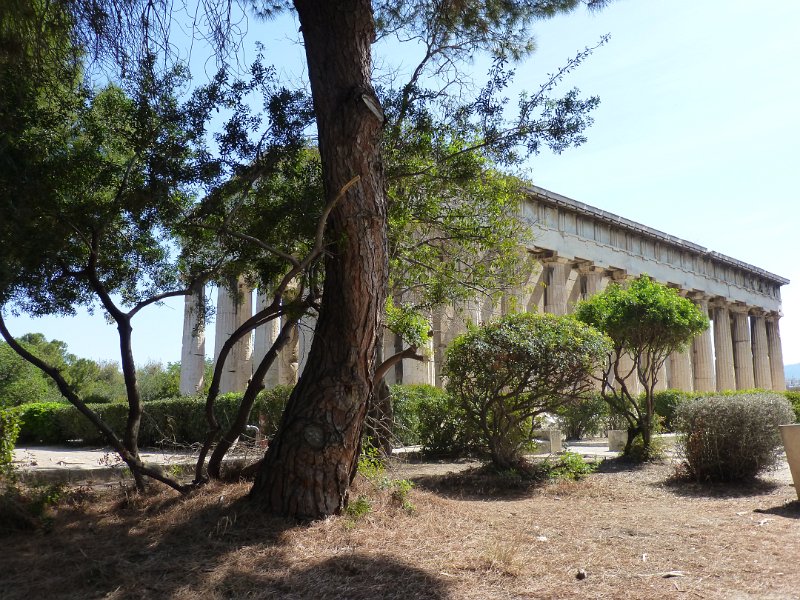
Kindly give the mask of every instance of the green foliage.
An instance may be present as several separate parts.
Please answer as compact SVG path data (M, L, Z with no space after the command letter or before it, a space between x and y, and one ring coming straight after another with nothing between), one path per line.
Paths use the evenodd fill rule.
M608 341L602 334L570 317L560 317L548 314L521 313L508 315L497 321L471 330L455 339L448 349L444 373L448 378L447 389L464 412L467 423L478 432L491 453L493 461L498 468L513 468L520 462L522 451L534 440L533 420L540 414L553 411L565 402L579 398L591 390L590 376L599 366L609 349Z
M97 362L90 359L80 358L67 366L66 377L81 398L90 403L122 402L126 397L126 390L123 376L117 363L112 361L105 361Z
M21 425L20 417L17 410L0 408L0 478L8 475L12 472L13 452Z
M43 403L27 403L17 408L22 422L22 426L19 438L19 442L26 444L59 444L67 438L61 433L59 413L68 409L68 404L56 402L45 402Z
M35 332L19 336L18 340L23 347L48 364L59 369L64 378L77 394L86 401L92 403L100 403L123 400L126 393L123 376L117 364L109 361L99 362L84 358L79 358L68 352L66 344L58 340L49 341L41 334ZM66 402L53 381L36 367L21 357L5 342L0 342L0 406L14 406L32 402ZM177 387L175 392L166 396L177 394Z
M778 425L791 423L794 419L794 414L786 398L776 393L764 392L726 396L710 396L693 399L679 405L676 416L677 429L681 435L680 447L684 457L687 474L699 481L738 481L754 477L764 470L774 466L781 448Z
M396 306L391 296L386 299L385 316L385 326L394 333L402 338L408 345L420 348L424 348L430 338L430 324L428 320L410 305L406 305Z
M418 440L423 453L434 456L462 456L476 451L481 445L477 433L467 421L463 410L445 391L432 386L422 385L413 386L394 386L393 393L397 388L412 392L409 401L414 410L407 410L401 406L400 414L411 424L416 420Z
M795 414L795 421L800 423L800 392L786 391L788 392L784 392L785 396L791 404Z
M565 403L554 410L557 416L559 428L564 432L567 440L578 440L600 434L605 429L609 414L609 408L608 404L599 393L593 393L574 401Z
M355 501L352 501L347 504L345 511L348 517L352 518L354 521L364 517L370 513L372 508L369 499L366 495L359 495Z
M140 442L143 446L151 446L163 443L191 444L204 440L208 427L204 414L205 398L199 397L183 396L158 400L146 403L141 423ZM19 439L21 443L46 444L63 444L70 440L82 440L85 445L104 444L106 440L87 418L74 407L64 403L29 403L17 408L23 423ZM266 437L270 437L274 432L291 388L286 386L263 391L257 398L249 422L259 427ZM126 423L128 406L124 401L89 405L114 431L123 431ZM242 397L241 392L221 395L215 405L218 419L223 428L227 428L235 417Z
M293 388L291 385L281 385L275 387L263 390L257 397L252 413L256 418L258 426L265 438L272 438L277 431L286 405Z
M547 459L545 462L549 478L560 480L579 480L596 471L599 465L595 463L587 463L580 454L572 452L565 452L554 459Z
M372 444L370 438L366 438L362 443L361 454L359 457L357 468L358 473L373 483L377 482L383 475L385 470L382 452Z
M677 291L659 283L646 275L642 276L623 285L611 284L601 293L577 304L575 312L576 318L599 329L612 340L612 352L606 366L605 381L602 392L614 412L623 415L630 427L643 437L644 455L650 454L647 448L651 441L655 410L653 394L659 372L670 354L683 351L694 337L709 327L708 317L689 300L680 296ZM623 367L623 358L632 357L635 374L646 392L643 404L629 389L625 382L629 374ZM630 442L626 447L626 455L631 451Z
M699 395L697 394L679 390L664 390L653 393L655 415L660 419L662 430L668 432L675 432L675 417L678 406L683 402Z
M411 492L414 486L413 482L403 479L398 480L391 480L389 483L391 501L407 512L412 513L415 511L415 507L410 498Z
M422 444L421 426L421 416L424 411L432 411L430 407L442 403L446 395L444 391L431 385L418 384L420 385L392 385L390 389L394 421L392 429L392 436L405 446ZM436 435L428 431L425 435L426 439L430 439ZM428 423L429 427L435 427L434 420L432 417Z
M381 451L373 445L371 439L368 437L363 440L357 468L358 474L365 478L376 490L388 491L391 503L409 512L414 512L414 507L409 498L414 484L407 480L392 479L386 476L385 469L384 457ZM348 506L347 514L353 517L359 517L369 511L369 501L366 495L361 495L355 503ZM349 506L353 506L352 513Z
M648 276L644 275L623 285L611 283L605 291L579 303L575 310L576 317L602 331L611 338L615 345L624 348L640 360L644 360L649 355L661 355L684 350L693 337L708 328L709 320L691 301L680 296L676 290L660 284Z
M139 388L140 396L143 402L147 402L159 399L177 397L180 393L180 363L168 363L165 368L160 362L154 362L150 361L142 367L137 368L137 381Z
M56 401L62 398L60 393L52 381L34 366L23 359L5 342L0 342L0 406L16 406L28 402L37 402ZM57 340L48 342L42 334L33 333L20 336L19 341L23 347L37 356L66 371L75 357L67 353L65 344Z
M636 462L641 462L656 461L664 459L666 451L664 443L659 437L652 437L649 444L644 444L643 436L640 434L635 436L626 455L626 457ZM659 432L658 428L654 426L653 433Z

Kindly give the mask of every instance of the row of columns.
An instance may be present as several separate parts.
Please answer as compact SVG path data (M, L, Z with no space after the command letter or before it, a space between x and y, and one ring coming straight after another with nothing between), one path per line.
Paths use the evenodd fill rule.
M180 391L182 395L200 394L204 390L206 365L205 350L205 318L206 312L204 287L200 287L185 297L181 368ZM283 319L275 319L244 336L233 346L226 359L220 383L220 393L244 391L255 369L275 342L283 324ZM232 279L218 287L215 323L214 365L216 363L226 340L253 315L253 290L242 277ZM294 385L305 363L310 347L316 320L314 315L306 315L292 328L289 340L269 369L265 378L265 386ZM256 296L256 311L261 311L273 300L260 291Z
M710 297L700 292L682 291L710 318L714 327L697 336L686 351L671 355L662 369L657 387L694 391L717 391L758 388L784 390L785 384L778 314ZM516 310L534 310L559 315L569 314L576 302L602 291L609 282L623 280L627 274L623 270L599 268L588 261L544 258L541 271L532 274L529 284L503 298L500 303L476 300L441 308L431 315L434 334L423 361L405 360L386 376L389 383L442 385L441 367L446 347L472 323L478 324ZM193 394L203 390L205 365L204 291L201 287L185 299L181 379L181 394ZM281 321L276 319L239 341L228 356L220 387L222 393L243 390L257 365L280 333ZM219 287L216 313L215 362L226 339L253 314L252 290L241 276ZM268 372L265 383L269 387L295 384L309 351L316 321L313 315L304 317L293 330L290 340ZM401 341L393 335L386 333L383 353L386 358L403 349ZM639 383L633 372L625 382L634 393L638 393ZM264 308L269 299L259 292L256 301L256 311ZM633 370L629 358L622 366L623 370Z
M712 321L712 328L697 336L686 351L673 353L662 368L657 386L661 390L669 388L690 391L718 391L752 389L785 390L785 383L779 325L780 315L710 297L696 291L683 291L683 295L689 297ZM443 362L445 349L454 338L466 330L468 322L481 323L512 310L536 310L558 315L568 314L578 300L587 298L603 290L608 282L625 280L626 274L623 270L599 268L588 261L544 260L542 269L524 291L517 292L511 301L506 297L498 306L479 306L474 302L444 308L432 315L434 335L429 360L424 364L408 367L406 360L390 382L442 384L440 366ZM625 382L634 393L640 391L637 376L633 373ZM632 371L633 361L628 357L622 363L622 372ZM396 340L390 339L388 343L395 349Z

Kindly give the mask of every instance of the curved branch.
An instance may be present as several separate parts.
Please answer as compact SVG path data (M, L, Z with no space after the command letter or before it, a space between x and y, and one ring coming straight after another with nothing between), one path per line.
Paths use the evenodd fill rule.
M373 378L374 386L382 380L390 369L405 358L422 361L426 358L418 352L418 348L415 346L411 346L387 358L375 369L375 373Z
M110 427L95 412L91 410L75 392L64 378L59 369L48 364L24 348L8 330L1 312L0 314L0 333L9 345L19 356L39 369L55 382L61 394L102 433L134 474L144 475L161 482L181 493L187 492L193 486L185 486L170 478L165 476L157 470L145 465L140 458L129 451L123 442Z

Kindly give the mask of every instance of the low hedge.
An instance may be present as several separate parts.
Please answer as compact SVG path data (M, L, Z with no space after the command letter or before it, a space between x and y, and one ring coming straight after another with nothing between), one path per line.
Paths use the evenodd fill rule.
M19 411L12 408L0 408L0 477L8 474L12 472L13 452L20 428L20 424Z
M189 444L201 442L208 431L205 416L205 397L185 396L158 400L145 403L140 429L139 442L140 446L151 446L166 442ZM32 444L60 444L81 440L84 445L105 444L106 440L90 421L72 405L60 403L30 403L20 406L17 410L22 424L18 442ZM257 398L250 416L249 423L258 426L267 438L274 434L291 390L291 386L280 386L262 391ZM121 436L124 431L127 418L128 406L125 402L86 405ZM215 414L224 431L236 415L242 397L242 393L230 393L219 396L215 404Z
M800 423L800 392L786 391L785 396L792 406L793 410L795 414L795 421Z

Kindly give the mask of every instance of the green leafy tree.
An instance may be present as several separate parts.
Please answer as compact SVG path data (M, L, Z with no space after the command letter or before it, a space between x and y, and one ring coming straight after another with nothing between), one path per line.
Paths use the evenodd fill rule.
M403 91L402 111L409 115L424 96L422 83L439 78L438 94L444 98L461 73L458 65L482 52L495 59L496 69L489 82L472 101L460 102L451 113L458 128L470 125L465 140L476 140L468 149L504 164L520 154L536 152L544 140L558 151L582 139L581 130L589 123L583 116L594 102L580 100L575 91L559 99L536 93L522 103L510 123L506 118L502 93L508 75L504 65L531 52L531 23L578 6L603 4L598 0L568 0L533 2L429 2L373 3L366 0L347 0L336 3L308 0L255 3L256 12L267 16L292 7L299 18L305 48L321 166L324 214L328 223L323 300L307 367L288 404L278 435L270 446L253 489L253 495L269 511L311 518L342 511L356 466L368 398L372 392L382 315L388 290L387 198L382 143L387 120L372 72L372 45L377 37L388 35L423 41L427 54ZM128 3L77 0L69 5L76 24L75 37L124 69L148 59L155 49L170 48L164 37L170 28L169 5L138 0ZM226 23L227 8L211 4L209 10L220 10L208 20L218 26L211 34L229 51ZM245 177L230 177L230 182L248 181Z
M145 466L140 460L137 441L142 409L131 348L132 318L142 309L166 297L185 293L169 233L192 201L187 186L198 178L192 153L194 138L187 125L187 113L175 102L173 91L184 79L175 69L156 77L152 54L130 68L125 88L111 85L95 90L84 84L81 50L72 43L72 17L65 4L16 3L3 16L0 79L13 82L13 93L0 99L0 113L12 126L2 129L0 185L3 218L0 228L3 244L0 253L0 332L14 351L49 375L61 393L100 429L130 467L140 488L145 474L179 487L176 483ZM121 362L129 409L125 432L115 432L87 406L70 380L67 366L29 350L7 330L2 313L24 311L32 315L72 315L79 305L94 309L99 305L117 327L120 336Z
M131 468L138 486L143 488L143 476L152 476L180 490L185 487L145 466L138 457L138 439L143 399L131 348L132 318L146 307L168 297L189 294L196 284L214 276L223 277L242 258L232 244L239 239L225 234L242 202L267 172L279 170L293 141L292 132L304 128L293 95L271 85L273 72L254 64L247 81L230 81L221 74L181 104L176 97L188 80L181 65L161 70L148 46L124 64L118 84L92 89L84 73L80 47L82 14L78 4L14 4L3 31L1 78L14 84L13 93L3 97L0 113L12 126L2 131L0 182L4 218L0 227L5 243L0 255L0 300L1 311L72 315L78 306L102 309L119 331L124 392L129 408L125 432L114 432L84 401L93 392L80 386L93 368L87 363L75 365L73 371L27 350L9 331L0 314L0 331L12 349L53 378L60 392L100 429ZM255 143L248 137L264 120L250 114L244 97L251 92L263 94L269 125ZM220 132L208 136L207 124L212 114L220 108L230 113ZM152 376L153 390L144 389L144 396L166 394L169 386ZM230 201L234 205L219 223L214 207ZM256 251L285 258L277 249L262 244ZM184 241L184 253L175 252L177 241ZM257 264L263 278L270 265ZM204 237L198 233L214 228L216 234ZM294 262L293 276L305 270ZM214 153L208 149L209 138L216 144ZM205 193L205 201L196 203L200 191ZM273 240L282 231L273 226ZM271 318L283 314L273 309ZM104 18L96 12L97 25Z
M52 401L61 395L42 373L35 367L23 359L6 343L0 343L0 406L8 407L30 402Z
M490 452L492 461L499 469L525 469L523 451L533 440L536 417L545 412L552 412L565 403L578 401L593 388L592 372L599 368L611 345L601 333L569 316L561 317L547 314L519 313L509 315L456 338L448 349L444 371L447 378L447 390L463 408L468 424L480 432Z
M679 295L677 291L655 281L646 274L623 285L611 284L605 291L577 304L575 312L577 318L605 333L614 343L603 375L602 392L614 412L623 415L628 424L628 439L624 453L630 454L633 440L641 434L645 458L649 455L655 416L654 389L659 380L659 373L671 353L684 351L694 337L709 328L709 320L695 304ZM638 396L630 390L626 382L631 375L635 375L644 389L644 402L640 403ZM632 360L632 367L628 370L623 359L627 356Z
M152 361L137 369L137 378L139 382L140 391L143 402L179 396L180 372L180 363L169 363L165 366L161 363Z

